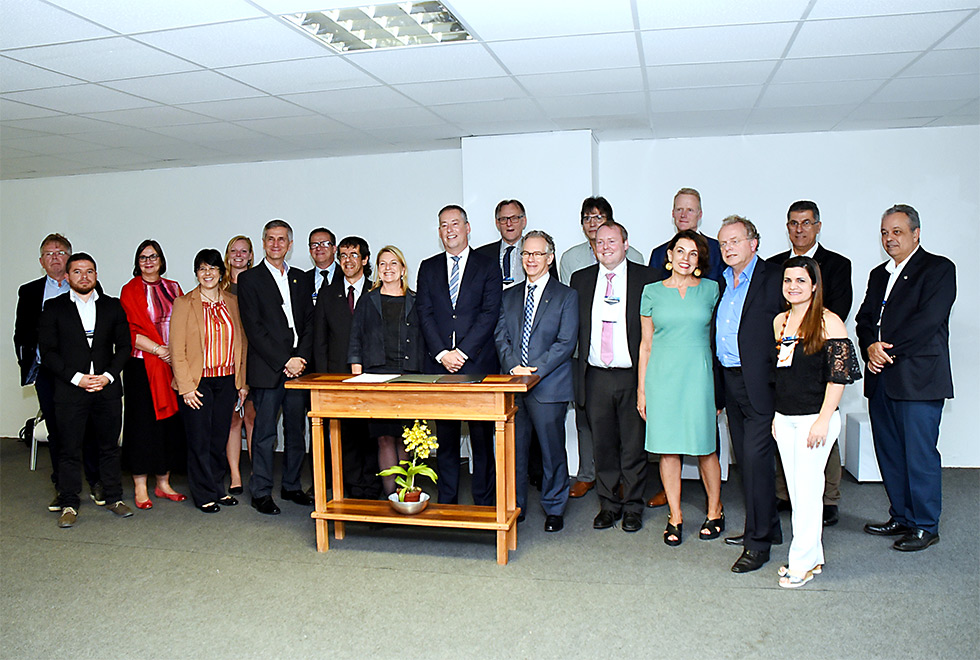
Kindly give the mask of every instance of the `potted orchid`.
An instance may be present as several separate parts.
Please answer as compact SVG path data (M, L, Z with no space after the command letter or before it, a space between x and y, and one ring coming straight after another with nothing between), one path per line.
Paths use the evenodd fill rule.
M377 473L381 476L397 475L395 481L400 488L388 498L393 507L402 512L417 513L427 506L428 497L415 483L416 474L429 477L433 482L437 481L437 474L423 462L438 445L425 421L416 420L411 427L406 426L402 434L407 453L411 456L411 460L401 460L399 464ZM405 503L416 503L415 507L405 507ZM416 504L424 502L421 506Z

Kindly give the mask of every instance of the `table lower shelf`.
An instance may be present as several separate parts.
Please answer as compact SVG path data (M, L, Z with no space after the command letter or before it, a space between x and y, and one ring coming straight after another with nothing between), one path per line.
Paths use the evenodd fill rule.
M401 514L393 510L386 501L350 499L340 501L334 500L329 501L324 512L315 511L310 514L312 519L352 522L380 523L438 527L505 531L510 529L515 525L520 509L510 512L503 523L496 521L496 508L489 506L431 504L421 513L410 515Z

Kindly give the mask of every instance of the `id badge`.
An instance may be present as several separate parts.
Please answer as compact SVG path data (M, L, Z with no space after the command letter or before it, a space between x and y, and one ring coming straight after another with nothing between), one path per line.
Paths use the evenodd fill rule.
M777 357L777 368L787 368L791 366L796 345L795 338L790 341L785 340L780 344Z

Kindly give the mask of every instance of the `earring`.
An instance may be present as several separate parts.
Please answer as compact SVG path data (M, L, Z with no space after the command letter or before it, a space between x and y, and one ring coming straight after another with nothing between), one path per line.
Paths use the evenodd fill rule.
M695 277L699 277L701 276L701 272L700 268L695 268L693 272L693 274Z
M672 264L669 260L664 266L665 270L670 271L672 270Z

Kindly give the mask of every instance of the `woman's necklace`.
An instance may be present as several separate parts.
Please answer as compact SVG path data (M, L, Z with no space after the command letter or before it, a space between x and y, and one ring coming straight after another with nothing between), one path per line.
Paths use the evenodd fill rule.
M214 299L212 299L205 295L203 290L202 288L201 295L202 299L207 302L213 304L218 303L220 300L220 293L218 293L218 296Z

